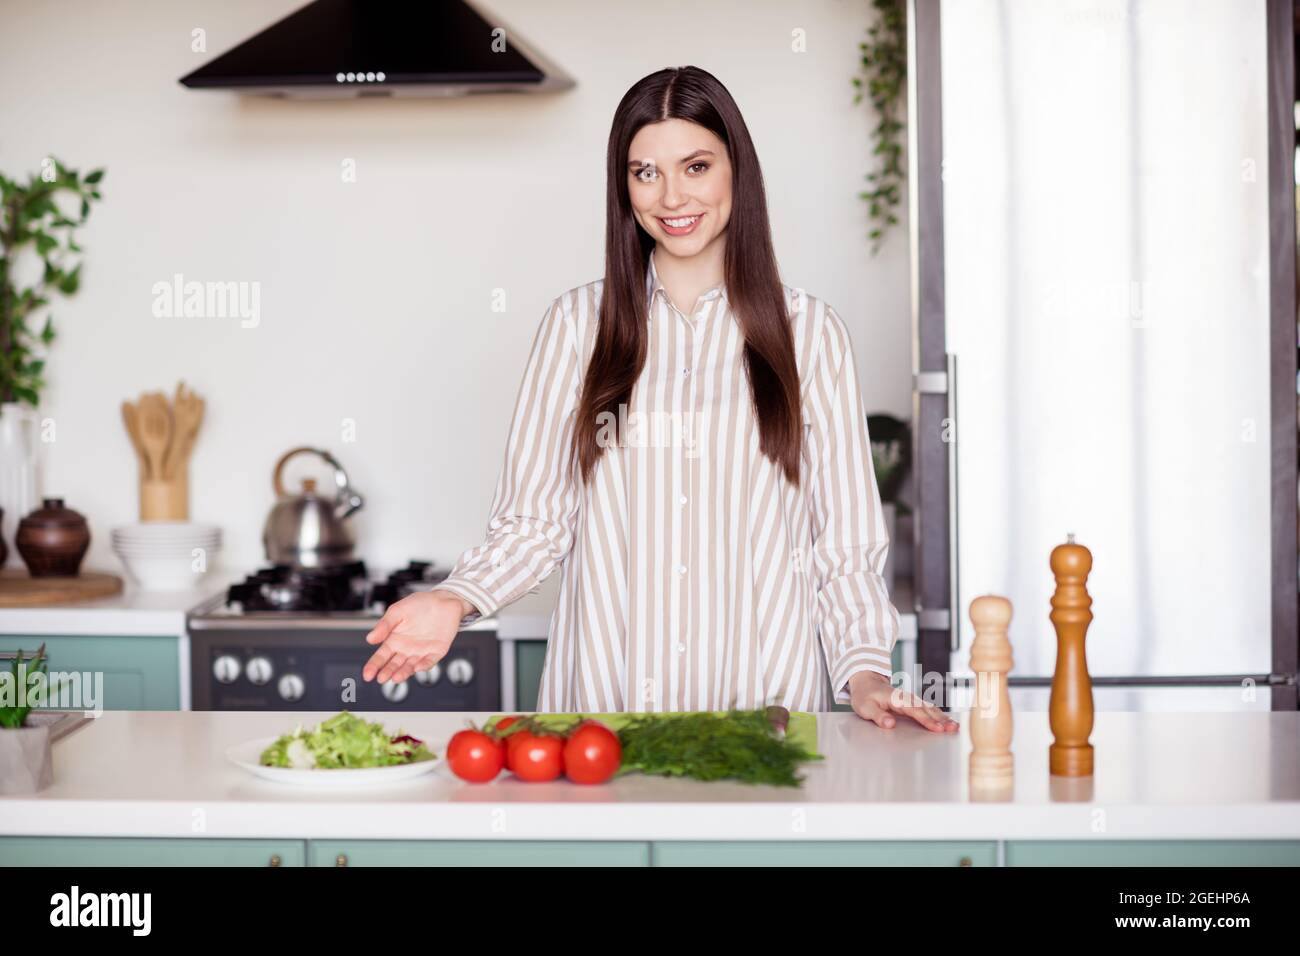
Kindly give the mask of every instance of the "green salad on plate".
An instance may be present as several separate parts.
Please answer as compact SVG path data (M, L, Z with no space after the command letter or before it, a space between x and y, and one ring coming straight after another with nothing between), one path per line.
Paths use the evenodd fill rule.
M305 729L300 723L292 733L282 735L263 751L259 763L264 766L298 769L353 769L383 767L407 764L434 759L434 753L420 740L400 732L391 736L379 722L369 722L347 711L343 711L312 729Z

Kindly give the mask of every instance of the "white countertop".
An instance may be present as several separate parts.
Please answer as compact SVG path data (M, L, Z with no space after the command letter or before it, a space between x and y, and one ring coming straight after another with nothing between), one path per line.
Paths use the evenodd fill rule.
M17 608L0 608L0 634L39 635L141 636L164 636L179 637L185 633L185 617L189 610L225 590L243 575L214 569L202 579L202 583L193 589L170 591L149 591L138 588L118 569L111 572L124 577L124 591L110 597L53 606Z
M55 783L40 795L0 797L0 835L275 838L696 840L1300 839L1300 713L1097 713L1095 726L1096 770L1094 778L1052 778L1047 773L1048 723L1044 712L1016 712L1015 734L1016 777L1013 795L999 802L972 801L968 786L969 722L963 712L959 734L930 734L906 719L889 732L845 712L819 715L819 748L827 759L807 766L805 786L796 790L629 775L602 786L522 783L505 774L490 785L463 784L441 766L429 775L398 786L343 792L316 792L262 781L224 760L229 745L286 731L299 719L314 722L329 714L182 712L110 712L55 744ZM429 740L437 749L473 715L445 713L366 714Z
M174 591L145 591L126 580L122 592L110 597L54 606L19 608L0 608L0 634L31 636L50 635L111 636L163 636L180 637L186 633L186 614L227 589L247 575L231 572L212 571L197 588ZM558 594L558 578L542 584L537 594L528 595L483 622L483 627L496 627L500 639L547 639L551 614Z

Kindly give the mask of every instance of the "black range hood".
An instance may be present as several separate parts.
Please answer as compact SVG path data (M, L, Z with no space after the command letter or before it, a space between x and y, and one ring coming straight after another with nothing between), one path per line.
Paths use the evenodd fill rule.
M376 96L453 96L491 92L550 92L573 87L574 81L491 14L465 0L315 0L179 80L186 88L230 90L241 93L308 98L334 98Z

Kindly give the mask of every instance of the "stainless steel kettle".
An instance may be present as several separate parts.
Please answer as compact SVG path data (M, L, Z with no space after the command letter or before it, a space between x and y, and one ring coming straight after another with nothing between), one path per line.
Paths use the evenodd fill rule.
M351 488L347 474L339 463L325 450L304 446L287 451L276 465L273 476L276 502L265 522L263 540L267 558L273 563L289 565L296 568L328 568L353 561L355 534L347 518L363 506L364 499ZM336 490L333 500L315 492L315 479L303 478L301 493L291 494L285 491L281 477L284 466L291 458L304 453L315 454L334 469Z

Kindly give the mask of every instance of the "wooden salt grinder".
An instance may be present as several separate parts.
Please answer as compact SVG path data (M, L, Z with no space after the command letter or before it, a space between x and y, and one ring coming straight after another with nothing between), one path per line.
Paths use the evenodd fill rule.
M1085 655L1086 631L1093 617L1090 609L1092 601L1086 589L1086 580L1092 565L1092 556L1087 548L1074 542L1074 535L1068 535L1068 542L1053 549L1049 563L1056 579L1056 589L1051 601L1052 610L1050 618L1057 632L1057 657L1049 704L1049 719L1055 742L1049 748L1050 774L1073 777L1093 775L1093 748L1088 741L1094 722L1092 688Z
M971 789L1004 789L1012 784L1014 763L1010 747L1014 728L1006 675L1013 666L1012 649L1007 635L1013 604L1003 596L985 595L972 600L969 611L976 635L971 647L970 666L975 675L975 693L972 708L968 716L973 750L970 757L969 772Z

